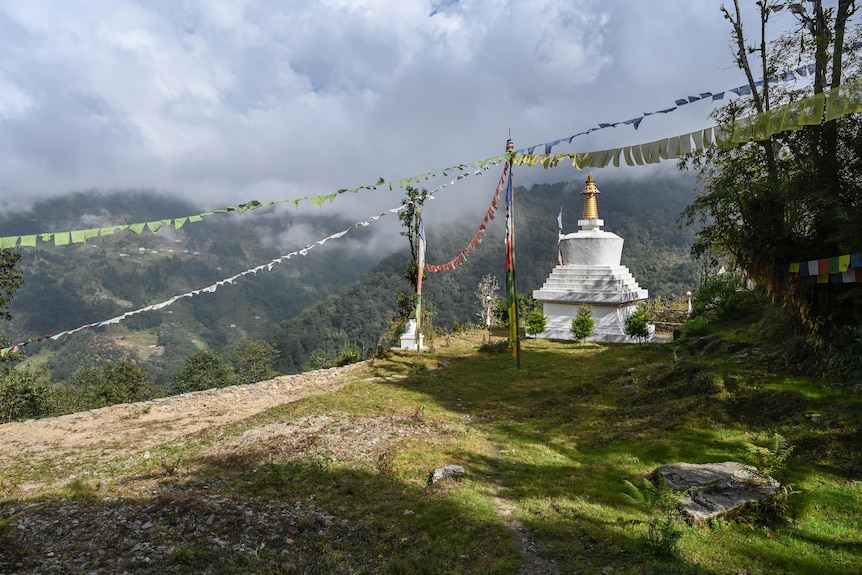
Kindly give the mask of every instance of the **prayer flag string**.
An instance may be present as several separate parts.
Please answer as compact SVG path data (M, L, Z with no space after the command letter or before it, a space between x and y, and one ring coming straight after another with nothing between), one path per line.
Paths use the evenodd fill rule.
M473 237L457 256L448 262L443 264L436 265L432 264L426 264L425 269L429 272L433 272L450 271L466 262L468 252L476 250L479 244L481 244L489 223L495 217L495 213L500 204L501 192L506 181L509 167L508 163L504 164L502 175L496 189L490 205L485 215L482 223Z
M0 249L23 247L36 247L39 240L59 246L85 242L92 238L114 234L118 230L140 234L147 230L156 232L163 227L173 227L178 230L188 222L198 222L214 214L235 212L239 213L283 203L298 205L304 200L320 206L344 193L356 193L364 189L376 189L382 185L405 187L439 175L448 176L450 172L462 172L448 186L469 175L468 166L476 167L478 173L503 161L510 161L514 164L532 166L540 164L545 168L555 167L562 161L569 160L577 169L606 167L612 163L616 167L621 167L623 159L628 166L658 163L662 160L675 159L692 152L699 153L713 144L726 150L751 141L763 141L779 133L831 121L843 116L862 111L862 78L824 92L728 123L649 143L604 150L563 154L550 154L551 148L562 140L545 144L545 154L533 154L534 146L502 155L388 182L380 177L376 184L340 189L331 194L262 203L255 200L245 203L190 216L99 228L58 232L46 232L14 236L0 237ZM732 91L744 92L741 88Z
M663 160L677 159L688 153L700 153L707 147L714 145L721 149L731 149L753 141L764 141L781 132L803 129L805 126L818 125L853 113L862 112L862 79L777 107L765 112L744 117L732 122L648 143L604 150L563 154L544 154L514 153L513 164L533 166L540 165L545 168L554 167L567 160L577 169L606 167L612 163L616 167L621 167L623 160L629 166L659 163Z
M622 121L612 122L600 122L595 126L575 134L552 141L516 150L516 153L534 155L536 148L544 147L544 154L551 154L553 147L564 142L571 144L574 139L604 129L631 125L636 131L645 117L658 114L667 114L673 112L683 106L699 101L719 101L732 94L740 97L750 95L752 91L750 86L746 84L738 87L717 92L699 92L695 95L689 95L675 99L673 106L649 112L645 112L640 116ZM768 79L767 83L772 84L782 82L788 82L812 76L816 70L816 64L810 63L787 70ZM845 48L844 52L852 52L862 47L862 41L858 41ZM758 87L763 86L763 80L755 82ZM784 7L779 5L779 9Z
M189 298L204 293L213 293L220 287L233 283L244 276L262 271L272 271L274 266L295 256L305 256L310 250L331 240L338 239L355 229L368 226L386 215L403 211L408 205L402 205L365 220L295 251L272 260L268 263L260 265L219 281L206 287L179 295L158 303L124 313L119 316L106 320L90 323L71 330L67 330L34 338L0 350L0 356L18 352L22 348L30 344L44 341L49 339L56 340L64 336L69 335L92 328L97 328L115 324L140 313L162 309L183 298ZM433 194L441 190L454 185L459 181L473 175L480 175L500 162L496 159L490 159L474 171L461 173L456 178L444 183L431 191L426 199L435 200Z
M788 275L801 277L806 283L818 284L829 283L862 283L862 253L856 253L832 257L789 263L784 270Z
M300 202L307 201L318 207L335 200L342 193L357 193L361 190L374 190L381 186L387 185L391 191L396 186L401 188L440 176L449 177L450 173L459 172L458 176L439 188L450 186L471 175L481 173L504 160L505 156L497 156L401 179L388 182L380 177L376 184L360 186L356 188L342 188L333 193L287 200L278 200L264 203L254 200L235 206L230 206L204 213L155 221L79 230L56 232L44 232L14 236L0 237L0 249L9 249L19 247L36 247L39 239L44 243L52 243L56 246L64 246L83 242L96 237L112 235L117 231L129 231L139 235L148 230L155 233L164 227L171 227L178 230L188 223L201 222L205 218L218 214L234 212L241 213L251 210L286 203L298 206ZM469 172L469 167L478 168Z
M169 306L180 299L193 297L203 293L213 293L222 286L233 283L242 277L262 271L271 271L278 264L295 256L305 256L314 247L322 245L328 241L341 238L349 232L361 227L365 227L375 222L384 216L404 210L407 206L403 204L400 206L383 212L364 221L359 222L343 230L308 245L303 248L278 257L265 264L260 265L214 283L206 287L175 296L159 303L143 307L106 320L86 324L77 328L28 339L28 340L6 348L0 349L0 356L5 356L10 353L16 353L29 344L49 340L56 340L62 337L93 328L99 328L119 323L135 315L145 312L159 310Z

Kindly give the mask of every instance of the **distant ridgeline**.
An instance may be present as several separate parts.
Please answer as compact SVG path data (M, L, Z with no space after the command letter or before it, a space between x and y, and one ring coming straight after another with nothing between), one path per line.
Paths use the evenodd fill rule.
M202 344L219 352L244 337L264 337L282 353L276 368L285 373L299 372L314 350L337 352L350 344L366 350L376 346L396 308L395 294L406 289L407 240L399 238L405 249L376 263L370 252L346 248L347 242L333 242L304 257L211 293L179 302L163 310L141 313L118 325L30 347L27 355L46 353L53 380L65 380L79 367L130 356L161 371L163 376ZM119 234L72 246L21 249L24 286L13 298L13 321L2 329L10 340L30 338L114 316L211 283L302 245L276 246L261 239L278 237L301 220L304 230L303 242L324 237L340 225L355 223L336 217L256 213L235 217L214 218L203 224L139 235ZM677 217L693 196L694 181L689 177L648 179L637 183L602 180L599 201L606 228L625 238L623 262L651 294L669 298L696 288L697 270L687 253L695 231L678 229ZM540 285L556 262L557 218L562 203L564 232L575 230L582 205L582 181L516 189L517 292L527 294ZM197 207L159 194L120 192L110 194L80 193L42 203L26 214L9 214L1 224L6 234L22 234L79 227L83 218L110 224L154 219L198 211ZM433 327L448 329L456 322L476 322L475 289L483 275L504 276L503 216L490 225L487 237L464 265L449 272L425 275L424 302L434 310ZM444 223L427 222L429 264L445 262L458 253L476 232L477 220ZM367 240L373 228L351 232L353 242Z

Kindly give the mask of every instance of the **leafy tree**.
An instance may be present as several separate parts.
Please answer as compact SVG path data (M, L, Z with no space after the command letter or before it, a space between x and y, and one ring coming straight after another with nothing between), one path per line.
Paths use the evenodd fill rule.
M45 343L45 347L52 351L45 364L49 371L51 381L55 383L66 383L70 381L84 368L99 368L113 363L124 362L138 363L138 356L132 348L117 345L111 337L104 333L91 331L89 333Z
M57 389L57 408L62 412L82 411L116 404L137 402L149 398L153 390L149 384L149 375L147 371L132 362L123 361L98 367L81 368L68 384L62 386Z
M636 338L640 341L646 340L650 335L649 324L649 320L646 309L645 304L639 304L634 312L627 317L625 324L625 333L630 337Z
M11 369L4 372L0 377L0 423L41 417L47 415L51 412L51 385L44 380L45 372L41 371L17 370Z
M240 341L233 350L233 361L238 380L242 384L253 383L271 379L279 374L271 366L279 354L273 346L262 340L246 338Z
M593 334L595 324L591 309L586 306L579 306L576 317L572 320L570 330L577 340L583 341Z
M7 249L4 249L0 251L0 311L0 318L7 320L12 320L11 316L7 311L11 305L13 293L23 285L22 277L16 266L22 258L21 254Z
M331 368L335 364L336 358L331 354L324 350L318 349L313 351L306 362L303 366L303 371L312 371Z
M415 188L407 185L405 197L401 201L407 207L397 214L404 230L399 234L407 238L410 246L411 259L404 277L409 281L415 292L418 280L418 269L417 265L419 244L419 219L425 201L431 193L427 189Z
M690 156L682 161L680 167L698 170L702 194L684 211L683 222L701 224L691 253L716 265L724 260L743 271L777 301L800 311L800 318L819 341L824 344L845 326L862 323L862 295L855 286L806 284L800 281L787 281L783 272L789 262L859 252L862 246L857 223L862 220L862 121L858 113L796 130L787 131L731 149L712 149L700 156ZM759 42L753 43L746 38L738 0L734 0L733 11L722 8L724 16L731 24L736 63L746 74L752 97L736 99L714 113L714 118L724 125L754 113L765 113L807 95L823 93L859 75L858 56L844 47L860 36L858 28L848 29L849 19L857 9L854 0L839 0L836 8L824 8L822 0L787 5L801 24L798 29L767 44L766 26L779 1L760 0ZM802 62L813 60L815 69L811 86L769 81ZM756 78L750 55L759 58L760 78Z
M496 306L496 300L498 299L499 285L497 278L487 273L480 281L476 289L475 293L478 303L478 308L476 312L480 325L487 326L490 314L490 319L492 326L494 322L493 311Z
M692 299L692 317L710 316L732 297L742 285L743 279L737 274L715 274L706 277L695 292Z
M229 364L220 357L209 350L199 350L188 357L185 364L174 376L174 386L177 392L184 393L209 389L226 387L238 384L237 376Z
M535 311L542 311L541 304L533 298L531 294L523 293L516 293L517 315L519 319L520 326L524 326L524 318L528 317ZM505 298L499 298L495 301L494 322L505 327L509 327L508 305Z
M22 258L21 254L7 249L0 250L0 318L8 321L12 319L11 314L7 311L11 305L14 292L20 288L23 284L21 273L16 268L16 266ZM16 352L0 356L0 362L5 368L17 361L20 357ZM9 341L0 333L0 346L6 347Z
M404 230L399 233L408 239L411 257L403 277L408 280L411 288L409 292L399 292L396 297L397 307L396 317L392 320L390 331L393 340L402 333L408 320L415 315L417 303L419 244L420 218L424 202L430 194L428 190L406 186L406 196L401 201L406 208L399 212L398 216ZM424 311L422 315L422 325L428 312Z

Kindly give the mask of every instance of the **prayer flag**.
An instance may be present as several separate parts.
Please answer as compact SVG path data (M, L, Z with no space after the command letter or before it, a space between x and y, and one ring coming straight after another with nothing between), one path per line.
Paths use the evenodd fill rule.
M506 203L507 207L505 243L506 251L506 284L508 311L510 326L509 340L513 351L513 357L518 358L518 333L515 279L514 234L514 208L511 166L510 167L506 191ZM512 140L507 141L507 152L513 148Z

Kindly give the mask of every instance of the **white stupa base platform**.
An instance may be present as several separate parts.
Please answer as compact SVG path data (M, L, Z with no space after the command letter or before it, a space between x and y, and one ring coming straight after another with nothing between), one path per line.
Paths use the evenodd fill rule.
M571 331L571 324L580 307L590 307L594 322L594 333L586 341L630 343L636 343L643 340L630 337L625 333L625 323L628 317L637 310L637 304L648 298L648 291L641 288L627 268L620 265L575 265L568 264L556 266L541 289L533 291L534 298L543 304L543 311L546 317L546 330L536 336L540 338L566 340L576 340ZM654 326L650 326L650 339L654 331Z
M405 327L405 333L400 338L400 350L417 350L416 333L416 321L410 318ZM418 351L427 350L427 349L424 345L424 335L419 333Z
M536 335L537 338L564 340L576 340L575 335L571 331L572 320L577 316L579 307L589 307L592 312L594 323L593 334L586 341L617 343L637 343L651 340L655 330L654 326L649 325L650 337L644 340L628 336L625 332L625 323L628 317L637 310L637 305L614 306L592 305L586 302L581 302L577 304L549 303L543 304L543 311L546 316L546 330Z
M400 350L410 350L417 351L417 346L415 338L411 336L409 337L402 336L400 339ZM427 348L424 344L424 335L420 335L419 348L422 351L427 350Z

